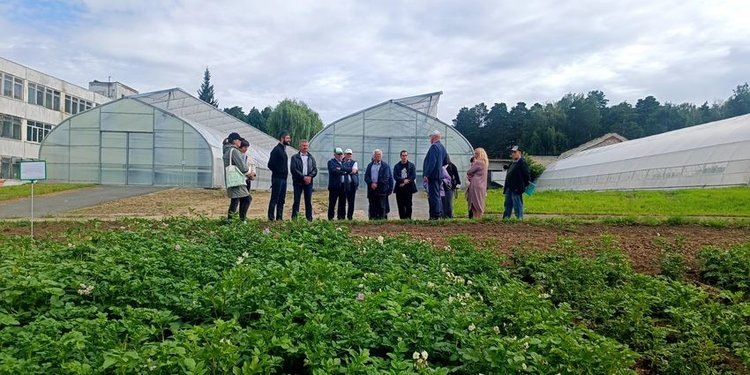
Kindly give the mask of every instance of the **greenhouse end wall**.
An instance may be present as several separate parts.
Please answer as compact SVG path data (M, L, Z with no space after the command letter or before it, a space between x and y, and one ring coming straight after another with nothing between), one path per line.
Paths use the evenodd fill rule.
M125 98L93 109L70 118L60 124L45 139L40 150L40 159L47 160L49 180L69 182L85 182L105 184L209 187L213 187L213 167L216 160L208 143L191 125L180 119L137 101Z

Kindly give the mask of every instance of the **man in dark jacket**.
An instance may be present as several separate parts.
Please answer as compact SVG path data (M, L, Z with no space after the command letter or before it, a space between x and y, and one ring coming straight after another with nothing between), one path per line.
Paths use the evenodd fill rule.
M328 185L329 196L328 203L328 220L333 220L334 216L334 211L338 202L337 216L339 220L345 220L345 184L347 173L343 164L343 150L337 146L334 150L334 157L328 161L327 166L329 178Z
M513 210L515 210L515 214L518 219L523 219L523 199L522 195L530 182L530 173L528 165L522 156L522 152L517 145L512 147L511 154L513 161L507 171L504 187L504 192L505 198L503 219L510 218Z
M448 156L448 163L446 167L447 172L451 179L451 185L444 187L445 191L445 196L443 202L443 218L453 218L453 210L454 200L457 193L457 189L461 183L460 176L458 172L457 167L451 161Z
M394 166L393 175L395 182L394 192L396 196L396 200L400 219L412 219L412 202L413 194L417 192L417 187L415 182L416 176L416 169L414 164L408 160L408 152L403 149L400 153L401 161Z
M423 164L423 176L424 181L427 185L428 191L429 215L429 220L436 220L442 218L442 204L440 195L442 180L441 175L443 166L447 164L447 159L448 155L446 149L440 142L441 133L435 129L430 135L430 139L431 145L425 157Z
M309 143L305 138L299 142L299 152L291 157L290 166L292 177L294 197L292 211L292 219L296 219L299 212L301 194L304 192L305 208L305 216L308 221L312 221L313 217L312 212L312 196L313 186L312 182L317 174L317 169L316 162L313 156L308 152L309 148Z
M285 147L290 144L291 140L289 133L283 130L279 135L279 143L272 149L267 166L272 173L271 180L271 195L268 207L268 219L272 221L274 220L282 220L285 197L287 189L288 167L288 158Z
M370 220L374 220L387 219L387 204L388 196L392 193L394 181L391 170L387 163L382 160L382 150L376 149L373 153L373 161L368 164L365 174L364 179L367 186L367 195L369 203L369 216Z
M358 163L357 161L353 159L353 153L352 149L348 148L344 151L343 168L348 174L345 178L346 214L347 220L353 220L354 205L356 198L356 194L359 186Z

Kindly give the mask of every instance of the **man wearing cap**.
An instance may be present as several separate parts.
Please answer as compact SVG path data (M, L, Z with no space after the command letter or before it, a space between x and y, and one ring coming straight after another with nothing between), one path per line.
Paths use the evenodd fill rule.
M373 153L373 158L371 163L367 166L364 178L368 188L367 194L369 205L369 216L370 220L376 220L387 219L387 210L388 196L392 193L394 182L391 170L387 163L382 160L382 151L376 148Z
M513 210L515 210L515 214L518 219L523 219L523 202L522 195L530 182L530 173L529 168L526 162L523 158L520 148L516 145L511 148L511 156L513 161L507 171L504 187L504 197L505 195L503 219L509 219Z
M352 149L348 148L344 151L343 167L344 171L348 173L345 177L346 216L348 220L353 220L354 204L359 183L358 166L357 161L353 159L353 153Z
M393 173L395 183L394 192L396 196L396 200L400 219L412 220L412 202L413 194L417 192L417 187L415 182L416 176L416 168L414 164L408 160L408 152L402 149L400 156L401 161L394 166Z
M448 164L448 155L446 149L440 142L441 134L438 130L434 130L430 135L430 139L431 145L425 157L423 164L423 178L428 190L429 216L429 220L436 220L442 217L442 200L440 195L442 180L442 167Z
M291 140L289 133L286 131L279 132L279 143L272 149L267 166L272 173L271 180L271 195L268 207L267 215L269 220L282 220L283 210L287 188L288 168L288 158L285 147L290 144Z
M308 221L312 221L313 217L312 212L312 193L313 189L312 180L317 174L317 169L316 162L313 156L308 152L309 148L309 142L305 139L299 141L299 152L291 157L290 168L292 176L294 197L292 211L292 219L296 219L298 215L299 211L301 194L304 192L305 207L305 216Z
M329 195L328 204L328 220L333 220L334 216L334 210L338 201L337 217L340 221L345 219L345 179L347 174L343 164L343 150L339 147L334 147L334 157L329 160L327 165L329 177L328 186Z

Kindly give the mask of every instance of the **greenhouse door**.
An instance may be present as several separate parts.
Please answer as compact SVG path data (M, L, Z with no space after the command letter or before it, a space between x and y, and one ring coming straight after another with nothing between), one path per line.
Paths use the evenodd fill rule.
M153 185L153 133L136 132L101 131L101 184L129 185Z

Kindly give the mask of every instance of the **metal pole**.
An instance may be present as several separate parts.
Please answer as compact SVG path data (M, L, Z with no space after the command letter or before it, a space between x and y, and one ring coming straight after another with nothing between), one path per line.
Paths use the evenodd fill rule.
M34 236L34 186L35 182L36 181L32 180L31 185L31 238L33 242Z

